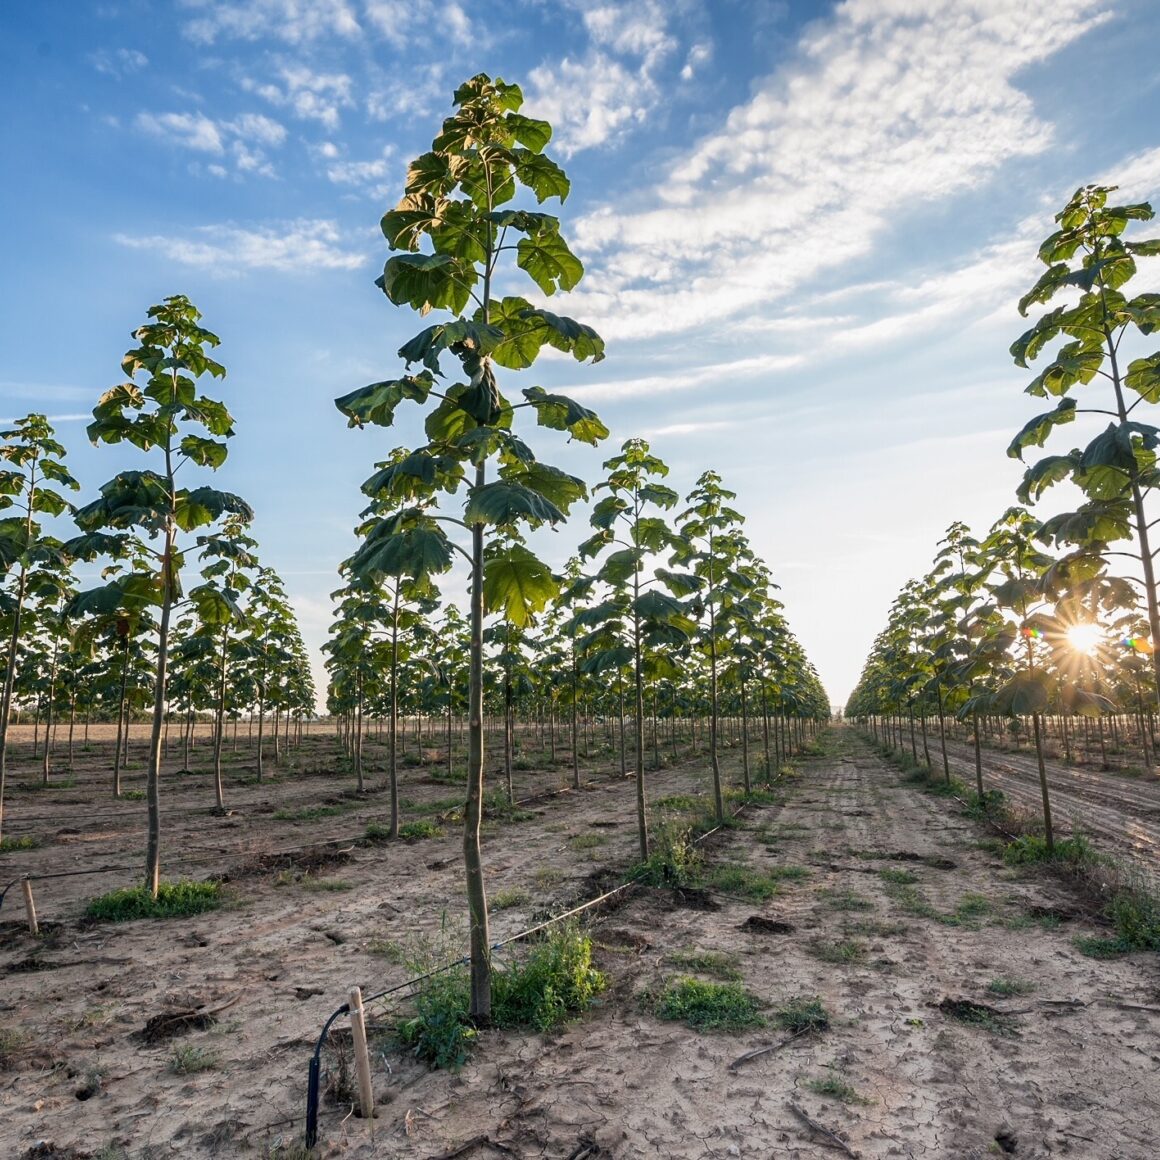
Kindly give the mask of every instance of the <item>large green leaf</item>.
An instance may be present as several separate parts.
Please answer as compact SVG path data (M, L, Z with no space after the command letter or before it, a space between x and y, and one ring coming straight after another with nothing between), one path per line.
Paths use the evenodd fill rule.
M406 343L398 352L408 366L419 361L434 375L441 375L439 356L447 350L455 351L459 348L470 351L478 355L488 355L505 337L504 332L497 327L466 319L461 319L448 323L440 323L427 328Z
M1071 422L1075 419L1076 401L1065 397L1052 411L1039 415L1028 421L1012 441L1007 450L1008 457L1022 459L1023 449L1032 445L1042 447L1054 427Z
M365 541L350 560L351 574L377 581L384 576L399 577L406 576L419 580L444 572L451 566L454 549L440 526L418 509L410 508L369 523Z
M624 584L636 573L643 563L645 554L640 548L623 548L611 553L604 561L598 573L599 578L608 584L617 587Z
M383 273L375 283L394 304L410 306L421 314L426 314L432 309L445 309L454 314L460 314L469 302L471 290L477 278L475 268L447 255L438 254L432 255L403 254L388 259Z
M609 435L608 429L593 412L566 396L546 393L541 387L535 386L523 391L524 396L536 411L539 425L568 432L572 438L594 445Z
M553 232L520 239L517 248L517 265L528 273L544 293L550 295L559 290L572 290L583 275L583 266L579 259L573 254L564 240L558 233Z
M1046 303L1063 283L1069 272L1069 268L1066 264L1061 262L1050 266L1039 279L1034 287L1018 301L1018 309L1021 316L1026 316L1028 306L1035 303Z
M551 197L558 197L562 203L570 193L570 182L563 170L546 156L526 149L517 148L512 151L516 175L520 182L532 190L540 204Z
M181 453L191 461L200 466L208 466L216 470L225 462L228 453L226 445L222 442L187 434L181 441L180 446Z
M1067 455L1048 456L1036 463L1026 471L1017 491L1018 498L1025 503L1037 500L1046 488L1071 476L1079 467L1079 453L1075 451Z
M179 491L175 499L174 520L184 532L212 523L226 514L240 515L248 522L253 520L254 512L248 503L235 494L203 486L187 491Z
M1124 381L1128 388L1134 391L1149 403L1160 403L1160 351L1149 356L1133 360L1129 365Z
M1046 679L1042 674L1019 674L1000 689L992 698L992 708L995 713L1011 716L1023 716L1045 712L1049 703Z
M1104 353L1098 342L1093 345L1083 342L1073 342L1060 349L1054 361L1025 388L1027 394L1040 397L1064 395L1075 383L1088 383L1098 373L1103 363Z
M557 506L529 487L503 480L471 488L470 497L463 516L468 525L479 523L497 526L509 526L523 521L534 527L547 523L555 524L564 521L565 515Z
M558 595L559 585L550 568L520 544L510 544L490 553L484 563L483 592L486 608L491 612L500 612L509 623L522 628L531 623L532 617Z
M550 465L537 461L516 460L500 468L500 475L503 480L531 489L557 507L566 515L573 503L587 498L587 488L582 480Z
M335 400L335 405L348 419L348 427L360 427L367 423L387 427L393 424L395 410L405 398L420 403L425 403L434 385L433 375L426 370L417 375L374 383L356 390Z
M406 501L433 496L436 490L455 491L464 474L462 465L450 456L433 454L429 451L421 449L407 455L401 459L383 466L362 485L363 492L373 498L384 500Z

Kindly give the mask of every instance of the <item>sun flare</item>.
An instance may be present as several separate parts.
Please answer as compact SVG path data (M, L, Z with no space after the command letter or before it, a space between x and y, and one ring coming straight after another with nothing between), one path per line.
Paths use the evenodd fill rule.
M1104 632L1099 624L1087 622L1073 625L1068 629L1066 634L1069 644L1075 651L1088 655L1093 655L1103 640Z

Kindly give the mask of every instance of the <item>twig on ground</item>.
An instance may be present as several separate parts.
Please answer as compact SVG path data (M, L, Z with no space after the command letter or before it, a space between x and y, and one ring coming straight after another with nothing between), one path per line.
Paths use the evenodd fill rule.
M809 1117L800 1106L791 1101L787 1104L792 1113L811 1129L824 1137L832 1143L829 1145L840 1150L846 1155L857 1160L857 1154L835 1133Z
M784 1040L747 1052L733 1061L728 1066L729 1070L734 1071L738 1069L740 1065L767 1054L781 1049L801 1037L809 1033L814 1028L808 1027L795 1033Z

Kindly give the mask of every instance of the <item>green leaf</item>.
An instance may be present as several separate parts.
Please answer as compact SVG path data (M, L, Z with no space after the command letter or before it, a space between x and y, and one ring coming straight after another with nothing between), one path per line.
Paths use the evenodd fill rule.
M200 466L207 466L216 469L224 463L228 454L226 445L221 442L191 435L187 435L181 440L180 447L181 452L190 460Z
M350 570L352 575L378 581L384 576L399 577L407 576L417 581L449 570L453 557L453 548L440 526L418 508L410 508L368 523L365 541L350 559Z
M1039 461L1027 470L1017 492L1019 500L1025 503L1037 500L1048 487L1070 477L1078 468L1079 455L1077 451L1067 455L1049 456Z
M995 694L992 701L993 712L1011 716L1023 716L1045 712L1048 706L1048 694L1046 686L1046 678L1041 674L1021 674L1012 679Z
M1069 272L1069 267L1064 263L1058 263L1050 266L1048 270L1043 273L1033 288L1018 301L1018 309L1021 316L1026 316L1028 306L1034 303L1045 303L1052 297L1057 289L1063 284Z
M426 329L407 342L398 352L408 366L419 361L434 375L441 375L439 356L448 349L454 352L468 351L478 356L488 355L505 337L503 331L496 327L465 319L460 319L453 322L437 324Z
M540 154L552 138L552 128L547 121L534 119L517 113L511 113L505 118L504 123L519 144L534 154Z
M1093 346L1083 342L1074 342L1060 349L1055 359L1026 389L1026 393L1040 397L1063 395L1075 383L1087 383L1098 373L1103 363L1104 353L1098 342Z
M425 450L418 450L397 461L385 465L362 485L362 491L373 498L382 500L405 501L433 496L436 490L440 489L450 493L455 491L464 474L461 464L451 456L437 455Z
M517 245L517 265L528 273L545 294L552 295L558 290L572 290L583 275L583 265L571 251L562 237L557 232L533 237L523 237Z
M546 393L540 386L524 389L523 394L536 411L539 425L568 432L572 438L593 445L608 436L609 431L595 413L566 396Z
M388 259L382 276L375 283L394 304L410 306L421 314L427 314L432 309L445 309L454 314L460 314L466 306L477 277L475 268L445 254L424 255L405 254Z
M491 553L484 562L483 591L485 605L489 612L501 612L506 620L517 627L528 627L535 613L540 611L558 595L559 585L550 568L520 544L511 544Z
M1028 421L1008 447L1007 451L1008 457L1022 459L1022 451L1029 446L1044 446L1046 439L1055 426L1072 422L1075 418L1076 404L1075 400L1064 397L1053 411L1040 415Z
M516 148L512 152L516 176L521 183L532 190L540 204L551 197L558 197L561 202L565 201L570 191L570 182L563 170L554 162L544 155L520 148Z
M1129 364L1124 381L1127 387L1138 394L1149 403L1160 403L1160 351L1147 357L1135 359Z
M348 427L362 427L366 422L386 427L393 425L395 408L406 398L422 404L426 401L434 385L433 377L429 371L424 371L417 375L374 383L350 393L335 400L335 405L348 419Z
M504 480L531 489L551 503L566 515L574 502L587 498L587 489L584 481L561 470L539 461L516 460L500 468L500 477Z
M248 522L254 519L253 509L237 495L207 487L200 487L187 491L179 491L175 499L174 519L178 527L185 531L209 524L226 514L240 515Z
M604 561L598 573L599 579L612 586L618 587L624 584L638 571L644 560L645 553L640 548L624 548L611 553Z
M1026 369L1028 360L1034 359L1045 344L1061 332L1061 320L1067 309L1061 306L1056 308L1041 318L1010 347L1010 353L1018 366Z
M565 515L557 506L528 487L502 480L471 489L470 496L464 515L464 522L470 525L478 523L497 526L510 526L522 521L534 527L547 523L554 524L564 521Z
M1152 293L1139 294L1114 313L1117 321L1133 323L1142 334L1149 335L1160 328L1160 294Z

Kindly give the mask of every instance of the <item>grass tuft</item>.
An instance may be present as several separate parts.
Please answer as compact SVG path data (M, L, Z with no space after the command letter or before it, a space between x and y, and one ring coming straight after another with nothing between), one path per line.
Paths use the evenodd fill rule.
M830 1024L830 1017L820 999L816 996L811 998L803 997L795 997L774 1011L774 1019L779 1027L792 1033L826 1030Z
M144 887L125 888L111 892L93 899L86 909L86 917L98 921L117 922L145 918L167 918L200 914L217 908L223 901L221 883L184 880L173 883L161 883L155 900Z
M682 1022L697 1031L738 1031L763 1026L767 1023L760 1010L761 1002L737 983L708 982L688 976L682 976L668 983L659 996L654 1009L660 1019Z
M38 847L40 843L34 836L28 835L17 837L5 837L0 840L0 853L31 850Z

